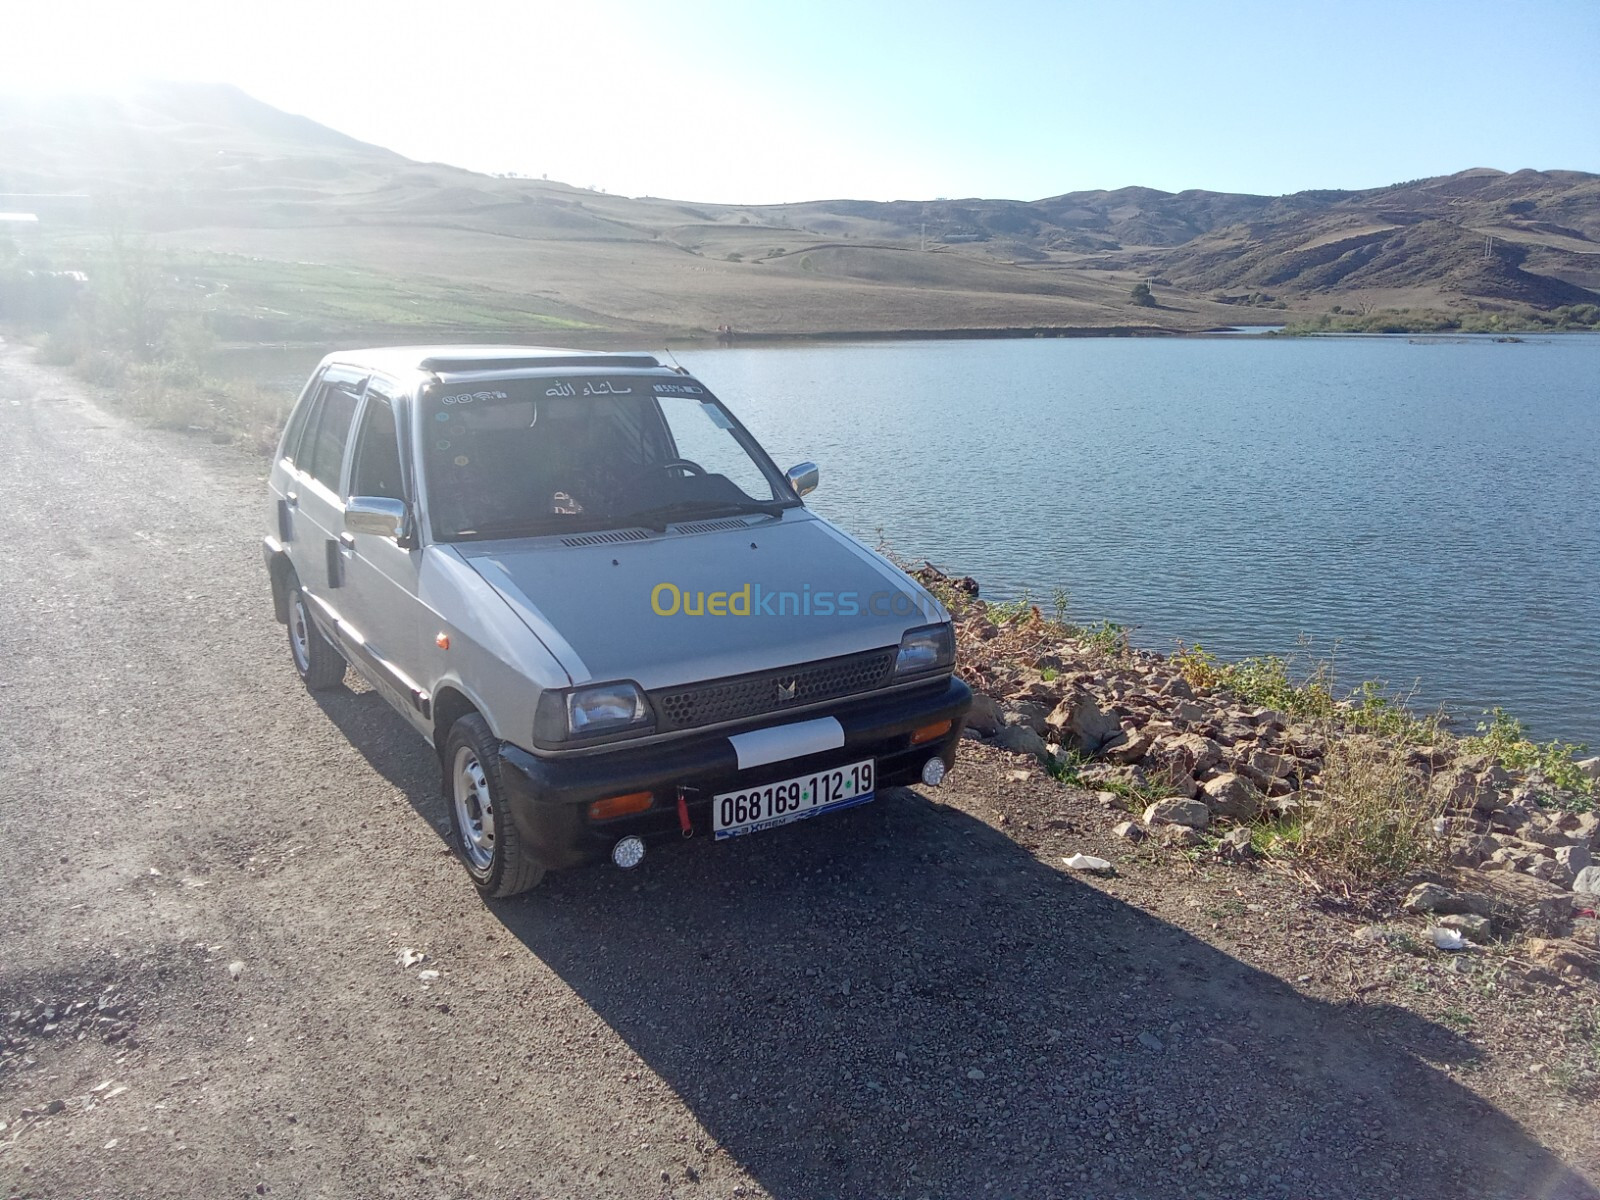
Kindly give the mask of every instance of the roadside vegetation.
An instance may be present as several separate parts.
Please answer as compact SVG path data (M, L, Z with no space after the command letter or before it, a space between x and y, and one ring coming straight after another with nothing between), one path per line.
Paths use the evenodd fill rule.
M1295 320L1270 336L1304 336L1328 333L1416 333L1423 334L1468 333L1506 334L1600 330L1600 304L1579 304L1544 310L1525 308L1507 311L1449 312L1433 309L1390 308L1373 311L1345 311L1337 304L1328 311Z

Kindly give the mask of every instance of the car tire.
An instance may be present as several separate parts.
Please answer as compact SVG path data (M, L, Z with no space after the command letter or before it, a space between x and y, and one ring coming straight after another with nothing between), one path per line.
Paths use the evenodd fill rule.
M511 897L533 888L542 880L546 869L528 852L503 801L504 792L499 767L501 745L482 716L474 712L457 719L447 736L442 757L445 797L448 802L456 851L482 896L493 898Z
M297 672L310 691L325 691L343 683L347 664L335 645L322 634L311 617L310 606L297 581L291 578L287 594L288 634L291 657Z

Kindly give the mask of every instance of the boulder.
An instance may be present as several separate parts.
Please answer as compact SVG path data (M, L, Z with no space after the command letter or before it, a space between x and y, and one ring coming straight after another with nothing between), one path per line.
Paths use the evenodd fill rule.
M1262 793L1244 777L1233 773L1223 773L1203 784L1204 802L1213 815L1226 817L1241 821L1253 820L1260 812L1264 801Z
M1483 785L1475 774L1461 767L1434 775L1431 782L1431 789L1447 808L1458 810L1474 809L1484 812L1492 812L1498 805L1499 797L1497 791Z
M1589 979L1600 978L1600 953L1569 938L1529 938L1522 949L1530 960L1565 977L1573 979Z
M1048 725L1061 731L1062 744L1069 748L1087 754L1095 754L1103 746L1122 732L1120 722L1116 717L1101 710L1092 694L1086 691L1080 691L1061 702L1047 717Z
M1554 858L1567 872L1569 884L1573 883L1578 875L1593 865L1592 853L1587 846L1574 845L1555 848Z
M1282 730L1287 728L1287 720L1282 712L1266 708L1259 708L1244 714L1243 719L1249 724L1261 729Z
M1005 724L1019 724L1024 725L1035 733L1041 735L1050 727L1049 720L1052 711L1050 706L1036 700L1020 700L1007 705L1002 714L1002 719Z
M968 714L966 723L968 727L986 736L994 736L1004 724L1000 707L992 697L980 692L974 692L973 702Z
M1154 737L1140 729L1130 733L1125 731L1117 738L1112 739L1104 749L1105 756L1113 762L1131 764L1142 760L1154 742Z
M1288 778L1298 764L1294 758L1271 751L1258 749L1250 754L1247 765L1255 772L1269 778Z
M1489 915L1494 905L1490 898L1478 893L1452 890L1432 882L1425 882L1417 885L1408 893L1402 905L1407 912L1420 913Z
M1577 873L1572 885L1573 893L1600 897L1600 866L1591 865L1584 868Z
M1153 764L1175 778L1181 776L1198 776L1221 761L1222 749L1215 741L1191 732L1172 737L1158 737L1146 756Z
M1600 781L1600 756L1595 756L1576 761L1575 765L1579 771L1591 780Z
M1181 676L1174 676L1160 688L1160 694L1186 700L1195 698L1193 690L1186 680Z
M1181 700L1172 708L1171 713L1174 719L1182 723L1193 724L1204 722L1212 715L1210 710L1203 705L1189 700Z
M1146 826L1167 825L1180 825L1198 829L1206 827L1210 822L1211 814L1207 806L1198 800L1173 797L1150 804L1145 810L1142 818Z
M1048 749L1042 737L1026 725L1020 724L1009 724L999 731L998 744L1003 748L1014 752L1030 754L1040 758L1048 757Z

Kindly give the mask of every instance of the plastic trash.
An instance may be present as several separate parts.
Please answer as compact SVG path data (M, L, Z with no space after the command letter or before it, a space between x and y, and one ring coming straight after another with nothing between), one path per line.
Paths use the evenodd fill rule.
M1076 853L1069 857L1064 857L1062 861L1068 869L1093 872L1107 872L1112 869L1112 865L1109 861L1080 853Z
M1466 942L1462 934L1457 930L1440 927L1435 927L1430 930L1430 935L1434 944L1438 949L1446 951L1459 951L1466 949Z

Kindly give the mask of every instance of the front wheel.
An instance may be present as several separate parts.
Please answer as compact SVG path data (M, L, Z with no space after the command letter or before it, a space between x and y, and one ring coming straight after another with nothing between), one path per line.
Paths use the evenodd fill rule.
M295 668L307 687L313 691L328 690L340 684L345 676L346 664L338 650L317 628L311 616L308 601L295 579L290 584L287 606L288 612L288 639Z
M493 898L509 897L528 890L539 884L546 870L525 849L508 811L504 807L499 768L500 744L481 715L471 712L457 721L447 737L443 757L444 780L457 849L467 870L481 894Z

